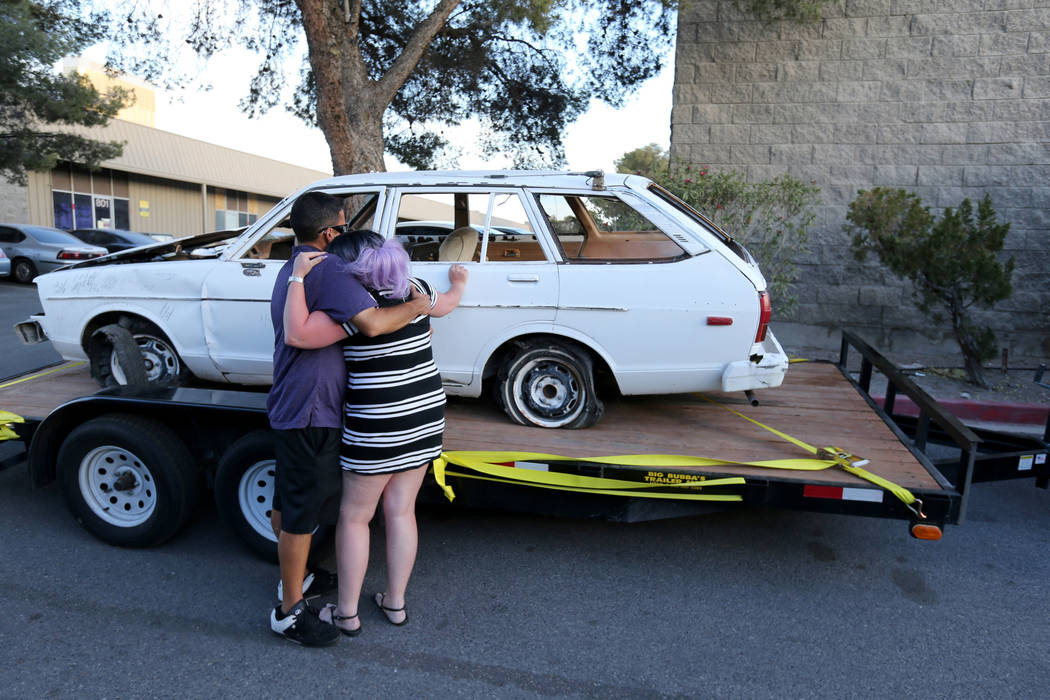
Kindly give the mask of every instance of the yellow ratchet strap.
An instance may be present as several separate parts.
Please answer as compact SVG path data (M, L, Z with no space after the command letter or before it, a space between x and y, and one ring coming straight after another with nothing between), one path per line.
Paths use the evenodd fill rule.
M524 484L543 488L599 494L683 500L738 502L743 498L736 494L706 494L685 490L716 486L745 485L743 477L707 478L702 475L675 475L681 479L676 483L655 482L649 483L562 473L544 470L505 466L506 463L525 462L531 463L588 462L624 466L657 467L668 468L722 464L727 462L685 456L663 455L635 455L604 457L572 458L550 454L504 451L447 451L432 463L435 479L451 502L456 496L446 481L446 475L508 483ZM652 489L681 489L680 493L658 493ZM476 473L449 470L449 465L462 467Z
M24 423L24 419L19 415L6 411L0 410L0 441L18 439L18 435L10 425L16 423Z
M926 518L922 511L922 501L918 499L907 489L862 468L870 461L833 446L818 448L757 421L702 394L694 394L700 398L718 406L750 422L819 457L819 460L802 460L824 466L785 466L790 460L777 460L763 465L771 468L792 469L824 469L836 466L893 494L920 518Z

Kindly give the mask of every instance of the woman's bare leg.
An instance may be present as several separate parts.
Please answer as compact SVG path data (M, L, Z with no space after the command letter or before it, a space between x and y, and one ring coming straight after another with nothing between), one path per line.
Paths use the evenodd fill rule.
M416 498L426 472L426 464L416 469L393 474L383 492L383 509L386 532L387 587L382 599L382 605L387 608L403 608L405 604L405 593L416 557L418 538L415 511ZM407 618L405 612L387 613L392 622L397 623Z
M339 580L337 614L344 617L358 614L358 604L368 563L370 538L369 523L374 515L381 495L391 477L387 475L361 475L343 471L343 488L336 534L336 555ZM338 626L351 630L360 626L359 620L352 620Z

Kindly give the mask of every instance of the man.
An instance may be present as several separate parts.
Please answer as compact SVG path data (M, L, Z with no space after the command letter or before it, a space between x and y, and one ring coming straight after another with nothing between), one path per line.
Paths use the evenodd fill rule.
M283 316L288 284L303 284L309 310L326 312L332 319L370 337L395 331L431 309L428 298L417 295L402 305L379 309L371 295L350 275L341 259L326 256L305 279L291 276L293 261L300 252L324 251L332 239L346 230L342 199L319 192L307 192L294 203L289 216L296 243L290 258L278 273L271 301L271 315L275 333L273 384L267 400L268 417L276 437L276 472L272 522L278 538L282 599L269 615L272 632L305 646L320 646L336 642L340 630L323 622L301 596L313 530L317 527L323 507L334 497L338 503L341 476L338 464L346 374L340 344L314 350L300 350L285 344ZM323 587L331 587L334 581L325 581Z

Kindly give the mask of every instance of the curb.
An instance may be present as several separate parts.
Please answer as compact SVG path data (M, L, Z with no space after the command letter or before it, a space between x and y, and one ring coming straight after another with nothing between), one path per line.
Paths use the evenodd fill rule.
M966 400L946 400L938 399L937 402L948 412L962 420L975 420L998 423L1045 425L1050 411L1050 407L1038 404L986 401L982 402ZM919 416L918 407L905 395L897 394L894 405L894 412L905 416ZM884 405L885 396L871 396L873 400L881 406Z

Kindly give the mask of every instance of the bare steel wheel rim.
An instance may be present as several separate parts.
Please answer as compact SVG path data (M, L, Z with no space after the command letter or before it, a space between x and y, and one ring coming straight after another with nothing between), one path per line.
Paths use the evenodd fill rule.
M547 427L559 427L569 423L579 416L584 408L583 393L584 381L577 368L571 364L552 358L540 358L526 363L516 374L513 384L513 398L519 410L533 423Z
M157 488L150 470L135 454L123 448L109 445L97 447L86 454L81 460L78 472L79 489L84 500L93 513L107 523L120 527L134 527L146 523L154 513L157 503Z
M154 336L145 334L138 334L133 336L143 358L148 382L152 384L172 379L178 375L181 369L178 355L168 343ZM122 385L127 385L127 379L115 352L110 355L110 371L115 383Z
M270 518L274 490L275 460L267 459L252 464L242 475L238 485L238 503L240 510L249 526L259 535L270 541L276 541L272 528Z

